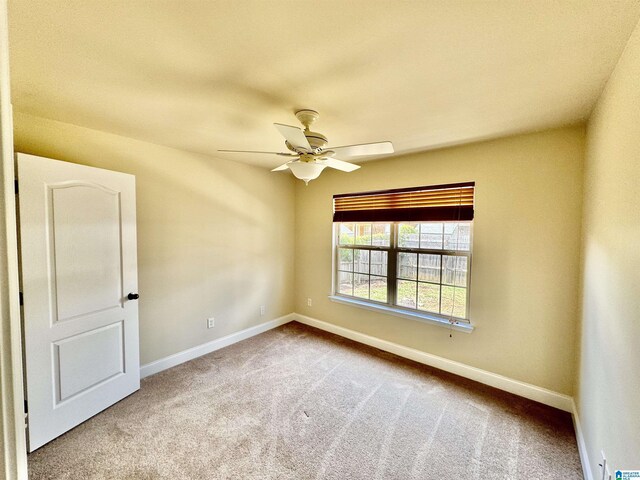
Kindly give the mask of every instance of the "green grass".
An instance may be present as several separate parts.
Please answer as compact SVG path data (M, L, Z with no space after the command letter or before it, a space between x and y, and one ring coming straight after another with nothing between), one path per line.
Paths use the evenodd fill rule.
M369 286L366 282L355 286L354 291L354 296L362 298L370 299L376 301L383 302L387 302L387 284L385 280L378 280L374 278L371 282L371 288L369 292Z
M454 287L442 286L442 293L441 310L440 308L439 289L437 285L421 283L419 288L417 309L449 316L453 313L455 317L465 318L466 294L466 289L457 287L454 294ZM400 281L398 285L397 295L398 303L409 308L416 308L416 282Z
M466 298L466 288L441 286L434 284L420 283L418 287L418 303L416 307L416 283L409 281L399 281L397 292L398 305L448 316L453 314L454 317L465 318ZM369 290L369 284L364 282L356 284L352 296L387 303L387 287L386 280L378 280L374 277L371 282L371 286ZM341 293L350 294L350 288L340 289ZM442 300L439 293L442 288Z

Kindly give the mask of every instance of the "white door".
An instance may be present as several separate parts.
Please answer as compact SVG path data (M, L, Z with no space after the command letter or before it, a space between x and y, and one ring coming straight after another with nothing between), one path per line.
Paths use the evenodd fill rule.
M139 363L137 286L135 176L23 154L17 154L22 277L24 301L24 327L28 420L29 452L34 450L137 390L140 384Z

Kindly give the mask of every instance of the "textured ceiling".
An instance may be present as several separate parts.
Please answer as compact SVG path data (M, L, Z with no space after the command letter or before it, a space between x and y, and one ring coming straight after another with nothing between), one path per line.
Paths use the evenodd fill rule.
M588 116L640 16L640 1L608 0L538 1L376 1L266 1L14 0L9 2L11 70L14 110L217 157L219 148L284 151L283 141L271 123L297 124L292 112L299 107L312 107L322 114L314 129L328 135L331 146L391 139L399 153L438 147L584 121ZM238 155L223 157L272 168L282 162L278 156Z

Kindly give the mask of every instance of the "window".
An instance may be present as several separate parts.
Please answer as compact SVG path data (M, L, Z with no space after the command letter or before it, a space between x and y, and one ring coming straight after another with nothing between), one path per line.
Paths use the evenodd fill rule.
M347 297L396 309L414 311L426 316L449 320L468 322L471 255L472 245L473 183L470 190L464 183L465 202L471 205L471 212L462 210L462 188L458 186L424 187L417 189L355 194L336 198L348 198L350 202L338 202L333 219L347 217L368 219L373 221L340 221L335 222L335 295ZM402 207L397 206L412 192L420 192ZM429 201L434 206L417 206L416 197ZM392 215L389 211L403 209L400 215ZM402 221L374 221L383 218L394 220L400 217ZM408 210L412 210L414 221L404 221L412 216Z
M340 223L338 227L338 261L337 265L338 287L337 293L370 300L386 303L389 297L388 292L388 266L389 252L391 245L391 224Z

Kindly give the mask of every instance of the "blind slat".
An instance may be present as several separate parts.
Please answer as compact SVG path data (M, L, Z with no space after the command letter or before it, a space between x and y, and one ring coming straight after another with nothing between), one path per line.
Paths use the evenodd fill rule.
M344 209L360 207L371 205L414 205L419 206L425 204L452 203L466 205L473 205L473 195L461 195L457 196L453 196L436 198L420 198L416 199L412 198L386 199L373 199L365 201L356 201L340 202L336 201L335 204L336 209Z
M399 189L387 191L334 195L334 222L351 221L405 221L410 220L417 221L472 220L474 209L474 182L464 184L428 187L412 187L405 190Z
M443 190L427 191L418 191L402 193L396 193L392 194L388 193L378 194L356 195L351 197L345 196L335 197L337 201L365 200L368 198L390 198L413 197L427 196L431 197L456 195L460 192L466 193L473 192L473 188L466 187L464 188L459 188Z
M368 199L397 198L418 198L425 197L432 198L452 196L458 196L460 193L465 194L473 194L474 188L459 188L443 190L427 191L420 191L401 193L390 194L388 193L378 194L356 195L350 197L346 196L334 197L337 202L362 201L367 201Z
M455 201L464 204L473 204L473 195L466 194L464 195L454 195L450 196L433 198L429 197L423 198L404 198L390 199L386 198L350 201L336 201L336 206L341 207L375 204L388 204L411 203L418 205L424 203L434 203L448 201Z

